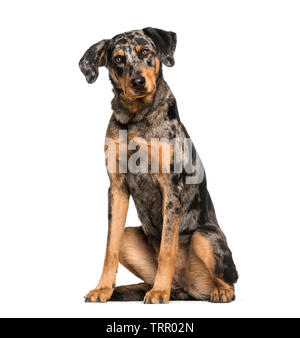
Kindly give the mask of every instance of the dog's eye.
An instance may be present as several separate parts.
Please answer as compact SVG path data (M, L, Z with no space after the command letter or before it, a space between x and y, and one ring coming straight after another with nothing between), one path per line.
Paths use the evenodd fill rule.
M147 49L142 49L141 54L144 55L148 55L149 54L149 50Z
M116 57L115 57L114 61L117 63L121 63L122 59L122 58L118 56Z

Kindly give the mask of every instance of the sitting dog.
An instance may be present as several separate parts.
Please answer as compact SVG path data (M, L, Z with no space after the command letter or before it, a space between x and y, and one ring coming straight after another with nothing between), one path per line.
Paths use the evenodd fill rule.
M172 139L190 139L179 117L175 98L163 77L162 64L171 67L175 62L173 56L176 46L176 33L148 27L144 29L131 31L118 35L111 39L100 41L89 48L81 59L79 65L88 83L92 83L98 78L98 68L104 66L108 68L114 94L112 105L113 112L107 130L106 139L112 141L116 147L109 147L106 142L106 161L116 161L117 170L108 170L110 185L108 196L108 234L106 252L102 274L97 287L84 296L87 302L105 302L109 300L131 301L144 300L144 303L167 303L171 300L206 300L217 303L231 302L235 299L234 286L238 276L225 236L218 225L212 201L208 191L205 174L193 144L190 152L185 151L179 159L191 160L192 164L199 172L193 172L184 168L181 172L175 169L177 163L172 156L162 154L162 143ZM150 154L157 170L148 172L148 153L145 158L136 172L129 171L129 156L134 153L131 141L135 142L137 152L146 152L150 148ZM118 262L145 282L137 284L115 287ZM141 224L140 227L125 227L130 195L133 198ZM157 145L151 146L151 139L165 140ZM163 163L166 158L170 160L169 172ZM175 143L169 148L174 156ZM120 131L127 133L121 140ZM139 145L137 139L143 140Z

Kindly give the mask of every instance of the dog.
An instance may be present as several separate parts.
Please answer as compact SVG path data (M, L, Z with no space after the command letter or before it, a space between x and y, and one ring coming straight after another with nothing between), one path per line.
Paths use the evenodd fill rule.
M197 175L184 169L179 173L174 170L174 159L171 160L169 173L163 171L161 146L150 151L157 161L159 171L154 173L142 171L135 173L119 169L122 165L126 167L128 156L134 152L128 150L130 141L141 138L146 141L139 147L139 151L148 150L151 138L166 139L181 139L190 138L179 117L176 100L163 77L162 65L172 67L175 63L174 56L177 40L176 33L149 27L141 30L133 30L99 42L91 46L85 53L78 64L88 83L94 83L98 76L98 68L104 66L109 69L109 77L113 87L112 114L107 130L106 139L113 140L116 151L109 150L106 143L106 161L116 160L118 168L115 172L108 172L110 183L108 194L108 232L106 252L102 274L98 285L85 296L86 302L127 301L143 301L148 304L167 303L171 300L206 300L216 303L232 302L235 298L234 285L239 277L225 236L218 224L213 204L208 189L204 169L198 181L187 183L187 179L194 179ZM132 273L141 279L143 283L116 287L116 275L119 262ZM133 199L142 225L138 227L125 227L130 195ZM193 144L190 158L194 164L198 156ZM128 135L120 142L120 131L125 131ZM120 153L125 154L125 162L120 160Z

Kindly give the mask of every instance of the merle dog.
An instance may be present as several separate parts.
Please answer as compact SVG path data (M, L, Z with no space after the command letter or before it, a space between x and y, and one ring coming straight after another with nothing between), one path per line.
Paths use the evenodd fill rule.
M174 155L170 161L170 171L164 170L162 163L166 156L161 153L161 144L150 152L157 161L158 171L154 172L120 170L127 164L120 160L120 155L125 154L125 162L133 152L128 150L129 141L141 138L146 141L137 148L139 152L149 150L150 139L181 140L189 137L179 117L175 98L163 77L162 64L170 67L174 65L173 55L176 47L176 33L154 28L147 28L120 34L111 39L103 40L90 47L80 61L80 68L89 84L97 80L99 67L107 66L113 87L112 114L108 127L106 137L115 143L115 152L106 147L106 160L116 160L118 169L114 172L107 171L110 179L108 217L108 239L102 275L96 288L89 292L85 298L88 302L105 302L109 300L142 300L146 303L166 303L170 300L208 300L212 302L229 302L235 299L233 284L237 281L238 275L225 236L218 225L212 201L208 191L204 169L196 181L188 180L198 176L193 172L189 172L185 169L178 173L174 168ZM145 282L138 284L115 287L118 262ZM125 227L130 195L133 199L142 225L138 227ZM195 164L198 156L192 144L192 151L188 156ZM119 131L126 131L128 137L122 141L119 136Z

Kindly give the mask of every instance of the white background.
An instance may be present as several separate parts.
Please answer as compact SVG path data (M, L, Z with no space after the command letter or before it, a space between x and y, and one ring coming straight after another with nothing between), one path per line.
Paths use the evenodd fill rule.
M27 1L0 2L1 53L0 90L0 316L51 316L140 317L163 316L169 317L244 316L300 316L299 269L299 183L300 43L300 7L298 1L146 1ZM226 235L240 275L236 288L237 300L230 304L212 304L204 302L172 302L168 305L146 305L138 303L85 304L82 297L97 284L102 267L107 233L107 194L108 182L104 162L104 135L110 117L112 93L107 70L102 68L97 82L89 86L79 70L78 61L89 46L98 41L128 30L144 28L149 26L175 31L178 37L175 68L164 68L164 75L178 102L180 116L195 144L206 169L209 189L215 205L220 224ZM136 278L120 266L117 284L136 282ZM132 202L127 225L140 225Z

